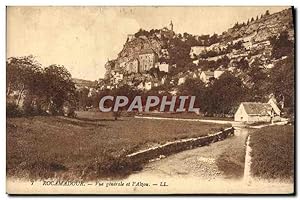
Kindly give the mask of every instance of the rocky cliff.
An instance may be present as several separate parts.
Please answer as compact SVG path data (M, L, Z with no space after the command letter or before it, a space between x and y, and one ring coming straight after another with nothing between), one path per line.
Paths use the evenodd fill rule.
M255 35L254 40L255 41L259 42L265 40L266 40L270 37L278 35L281 32L286 30L289 34L291 40L294 36L293 21L293 16L292 9L287 9L280 12L275 13L267 15L265 14L263 15L259 18L255 20L249 22L249 24L244 23L244 25L239 26L231 28L226 32L222 35L222 39L227 38L231 40L238 38L245 37L253 34Z

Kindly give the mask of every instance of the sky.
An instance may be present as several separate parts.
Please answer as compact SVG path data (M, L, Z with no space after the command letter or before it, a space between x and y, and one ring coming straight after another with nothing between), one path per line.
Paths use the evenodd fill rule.
M197 35L218 33L219 34L231 27L237 22L243 22L262 14L268 9L271 13L278 12L288 7L53 7L33 7L27 6L25 7L7 7L7 57L33 55L44 66L48 66L52 64L64 65L71 73L73 78L79 78L89 80L97 80L104 77L105 71L104 66L108 59L115 59L117 55L122 49L128 34L133 34L141 28L146 30L163 28L169 24L172 19L175 33L183 33L185 32Z

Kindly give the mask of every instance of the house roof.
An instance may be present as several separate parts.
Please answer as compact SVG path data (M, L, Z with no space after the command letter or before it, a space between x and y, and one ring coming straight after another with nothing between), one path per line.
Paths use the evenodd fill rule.
M244 107L245 110L248 115L269 115L272 110L272 106L268 103L251 102L245 102L241 103Z

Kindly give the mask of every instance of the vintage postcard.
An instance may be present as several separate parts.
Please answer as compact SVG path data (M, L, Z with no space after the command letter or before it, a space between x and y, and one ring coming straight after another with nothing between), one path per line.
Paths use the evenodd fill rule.
M280 194L295 195L295 157L294 125L295 105L295 9L291 6L238 7L162 6L71 6L67 7L57 6L7 6L6 93L6 151L7 194L148 194Z

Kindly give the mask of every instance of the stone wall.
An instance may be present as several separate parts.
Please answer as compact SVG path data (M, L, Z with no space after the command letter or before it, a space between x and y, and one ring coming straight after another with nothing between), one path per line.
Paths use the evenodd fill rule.
M170 142L160 146L156 147L155 147L141 151L127 155L127 157L131 158L137 162L146 162L152 159L157 158L161 155L167 156L176 153L186 150L195 148L208 145L215 142L223 140L230 136L234 136L234 128L232 127L224 130L211 135L194 138L178 140L179 141Z

